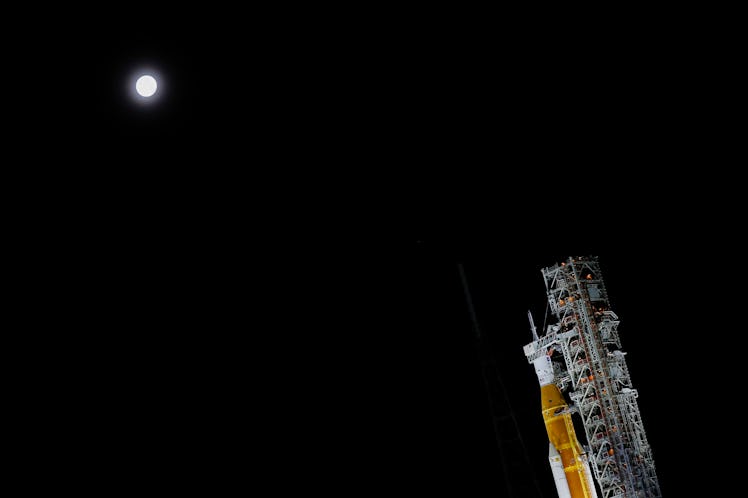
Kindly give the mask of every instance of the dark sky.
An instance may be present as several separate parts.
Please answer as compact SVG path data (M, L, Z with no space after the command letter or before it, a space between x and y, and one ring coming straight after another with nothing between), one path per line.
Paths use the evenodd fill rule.
M656 77L659 65L619 39L602 48L578 38L566 50L504 20L501 29L394 15L336 17L295 11L283 14L213 12L209 14L106 15L63 37L45 55L47 80L55 83L45 114L33 114L30 128L56 160L42 161L28 184L38 221L32 229L44 239L38 263L55 283L48 292L73 301L58 312L77 331L53 342L72 348L73 389L61 402L82 436L62 435L82 449L81 471L65 478L98 490L202 490L213 495L236 486L284 497L290 488L350 497L373 491L395 495L506 496L494 432L457 264L464 263L480 323L516 413L533 467L549 497L550 474L536 378L521 349L530 339L527 309L541 325L546 306L540 269L574 255L599 255L613 308L621 319L621 336L665 496L676 496L690 444L684 434L683 409L695 402L692 385L679 373L699 346L682 338L712 326L704 314L684 318L694 300L716 306L710 274L737 252L730 233L711 222L729 219L732 197L717 198L716 218L704 218L704 193L714 180L667 161L687 138L673 131L669 85ZM158 68L167 84L156 106L133 106L122 85L142 65ZM712 248L706 256L692 247L705 240ZM702 157L708 147L696 147L689 158ZM79 76L84 75L93 91L82 91Z

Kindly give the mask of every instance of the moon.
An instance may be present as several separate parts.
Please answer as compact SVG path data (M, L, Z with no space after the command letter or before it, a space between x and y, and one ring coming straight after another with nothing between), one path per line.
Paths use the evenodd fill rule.
M149 75L143 75L137 79L135 86L138 94L144 97L150 97L154 95L157 89L157 83L154 77Z

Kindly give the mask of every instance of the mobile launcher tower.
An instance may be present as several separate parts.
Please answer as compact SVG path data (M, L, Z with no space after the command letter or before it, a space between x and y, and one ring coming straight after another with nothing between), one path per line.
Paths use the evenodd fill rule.
M559 498L661 498L651 449L647 441L637 402L638 392L633 388L618 332L619 319L610 308L597 257L569 258L563 263L542 269L550 309L557 320L539 338L530 313L528 312L534 341L523 347L526 357L534 367L540 384L543 416L549 439L549 458ZM584 428L586 446L580 445L575 433L575 424Z

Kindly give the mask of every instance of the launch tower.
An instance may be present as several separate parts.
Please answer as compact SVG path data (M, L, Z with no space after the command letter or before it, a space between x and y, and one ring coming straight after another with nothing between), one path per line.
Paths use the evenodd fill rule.
M550 441L549 458L560 497L583 498L661 498L652 452L645 433L637 402L638 394L632 384L618 332L619 318L611 311L597 256L573 258L541 270L545 283L548 303L555 320L539 337L530 316L533 341L524 347L525 356L534 366L540 382L544 418ZM573 422L584 428L585 445L578 444ZM591 476L598 485L595 490Z

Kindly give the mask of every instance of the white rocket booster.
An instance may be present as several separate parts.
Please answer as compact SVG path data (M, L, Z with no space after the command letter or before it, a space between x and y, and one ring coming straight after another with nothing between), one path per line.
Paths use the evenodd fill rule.
M551 469L559 498L571 498L569 487L567 482L563 464L560 455L553 445L549 442L549 460Z

